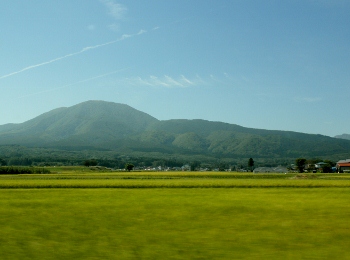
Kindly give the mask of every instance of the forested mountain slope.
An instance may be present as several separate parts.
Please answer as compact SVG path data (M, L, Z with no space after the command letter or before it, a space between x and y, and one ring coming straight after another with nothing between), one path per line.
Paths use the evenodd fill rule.
M43 114L33 119L20 124L8 124L0 126L0 145L22 145L32 147L46 147L73 150L89 149L94 150L109 150L132 154L136 152L158 152L166 154L194 154L210 156L219 158L224 157L246 157L277 158L308 157L336 155L345 156L350 153L350 141L319 135L306 134L288 131L267 130L247 128L238 125L219 122L214 122L203 120L165 120L161 121L143 112L137 110L127 105L101 101L89 101L67 108L59 108Z

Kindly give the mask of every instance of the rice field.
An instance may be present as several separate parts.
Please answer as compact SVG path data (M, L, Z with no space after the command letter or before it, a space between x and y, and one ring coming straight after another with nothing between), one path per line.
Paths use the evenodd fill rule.
M0 176L0 251L1 259L333 259L350 259L348 252L350 245L350 174L269 174L186 172L111 172L89 173L74 169L65 171L60 170L48 175L8 175Z
M64 173L46 174L0 175L0 189L14 189L19 188L23 189L40 188L141 188L274 188L292 187L297 188L311 188L350 187L350 174L263 174L231 173L212 172L214 173L202 172L133 172L129 173L121 172L113 172L91 173L77 172L73 173L68 171Z

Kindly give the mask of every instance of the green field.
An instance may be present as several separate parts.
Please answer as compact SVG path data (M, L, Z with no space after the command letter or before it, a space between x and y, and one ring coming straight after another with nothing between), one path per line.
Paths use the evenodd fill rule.
M89 173L74 169L58 169L56 173L45 175L0 175L0 259L350 259L348 252L350 245L350 176L346 174L310 175L286 174L208 173L191 172L127 173Z

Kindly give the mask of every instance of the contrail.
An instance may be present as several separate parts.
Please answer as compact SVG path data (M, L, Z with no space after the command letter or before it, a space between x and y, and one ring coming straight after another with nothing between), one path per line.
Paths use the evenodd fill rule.
M23 72L29 70L56 62L57 61L61 60L77 55L84 53L84 52L99 48L105 46L109 45L125 40L125 39L140 35L148 32L144 30L140 30L138 33L134 34L126 34L122 35L119 39L101 44L97 44L99 45L85 47L81 50L77 52L71 53L57 58L44 62L26 67L18 71L13 72L2 76L0 76L0 80Z
M147 31L141 29L138 33L132 34L126 34L122 35L119 39L112 41L100 44L93 46L84 47L84 48L77 52L71 53L54 59L44 62L26 67L18 71L13 72L2 76L0 76L0 80L5 78L10 77L23 72L52 63L61 60L77 55L84 53L84 52L92 50L98 48L116 43L132 37L141 35L142 34L147 33ZM185 18L178 20L176 20L166 25L162 26L158 26L154 27L151 31L157 30L167 26L183 22L192 19L196 17L196 15L192 16L186 17ZM224 5L222 5L206 13L208 14L213 12L220 8L224 8Z
M97 76L82 80L76 82L61 86L62 87L53 88L42 91L29 94L17 97L16 98L16 99L30 96L40 94L49 92L54 91L56 90L65 88L82 83L94 80L100 78L108 76L128 69L131 67L127 67L129 68L125 68L117 70L103 74Z

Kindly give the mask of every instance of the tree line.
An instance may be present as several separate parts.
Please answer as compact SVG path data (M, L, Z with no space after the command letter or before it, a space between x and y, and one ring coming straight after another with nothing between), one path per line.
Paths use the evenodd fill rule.
M0 174L47 174L51 172L49 170L44 168L30 167L19 167L5 166L1 166L0 169Z
M7 154L10 156L0 158L0 166L34 166L38 167L53 166L100 166L117 169L124 169L127 163L133 164L136 169L161 167L162 168L170 167L168 168L181 167L186 165L193 171L204 169L209 170L215 170L222 171L226 170L239 171L243 170L248 171L252 171L257 167L269 167L284 166L293 171L293 163L296 170L303 169L308 165L307 170L313 171L312 165L321 161L328 163L323 168L323 172L329 172L336 163L330 160L297 158L297 160L292 158L278 159L272 158L268 159L264 158L220 158L214 159L203 156L185 156L173 155L169 156L165 155L153 156L131 156L114 154L96 153L99 156L89 156L90 152L86 151L81 153L74 153L63 151L51 151L45 150L45 153L39 149L30 150L32 154L27 153L26 148L15 146L8 147L8 151L2 151L2 155ZM304 159L298 163L299 159Z
M333 172L333 167L335 167L336 163L330 160L326 160L314 159L308 160L304 158L297 158L295 161L295 167L298 171L298 172L302 173L306 171L309 172L316 172L317 170L321 171L324 173L329 173ZM323 164L319 169L317 169L315 165L320 162L324 163Z

